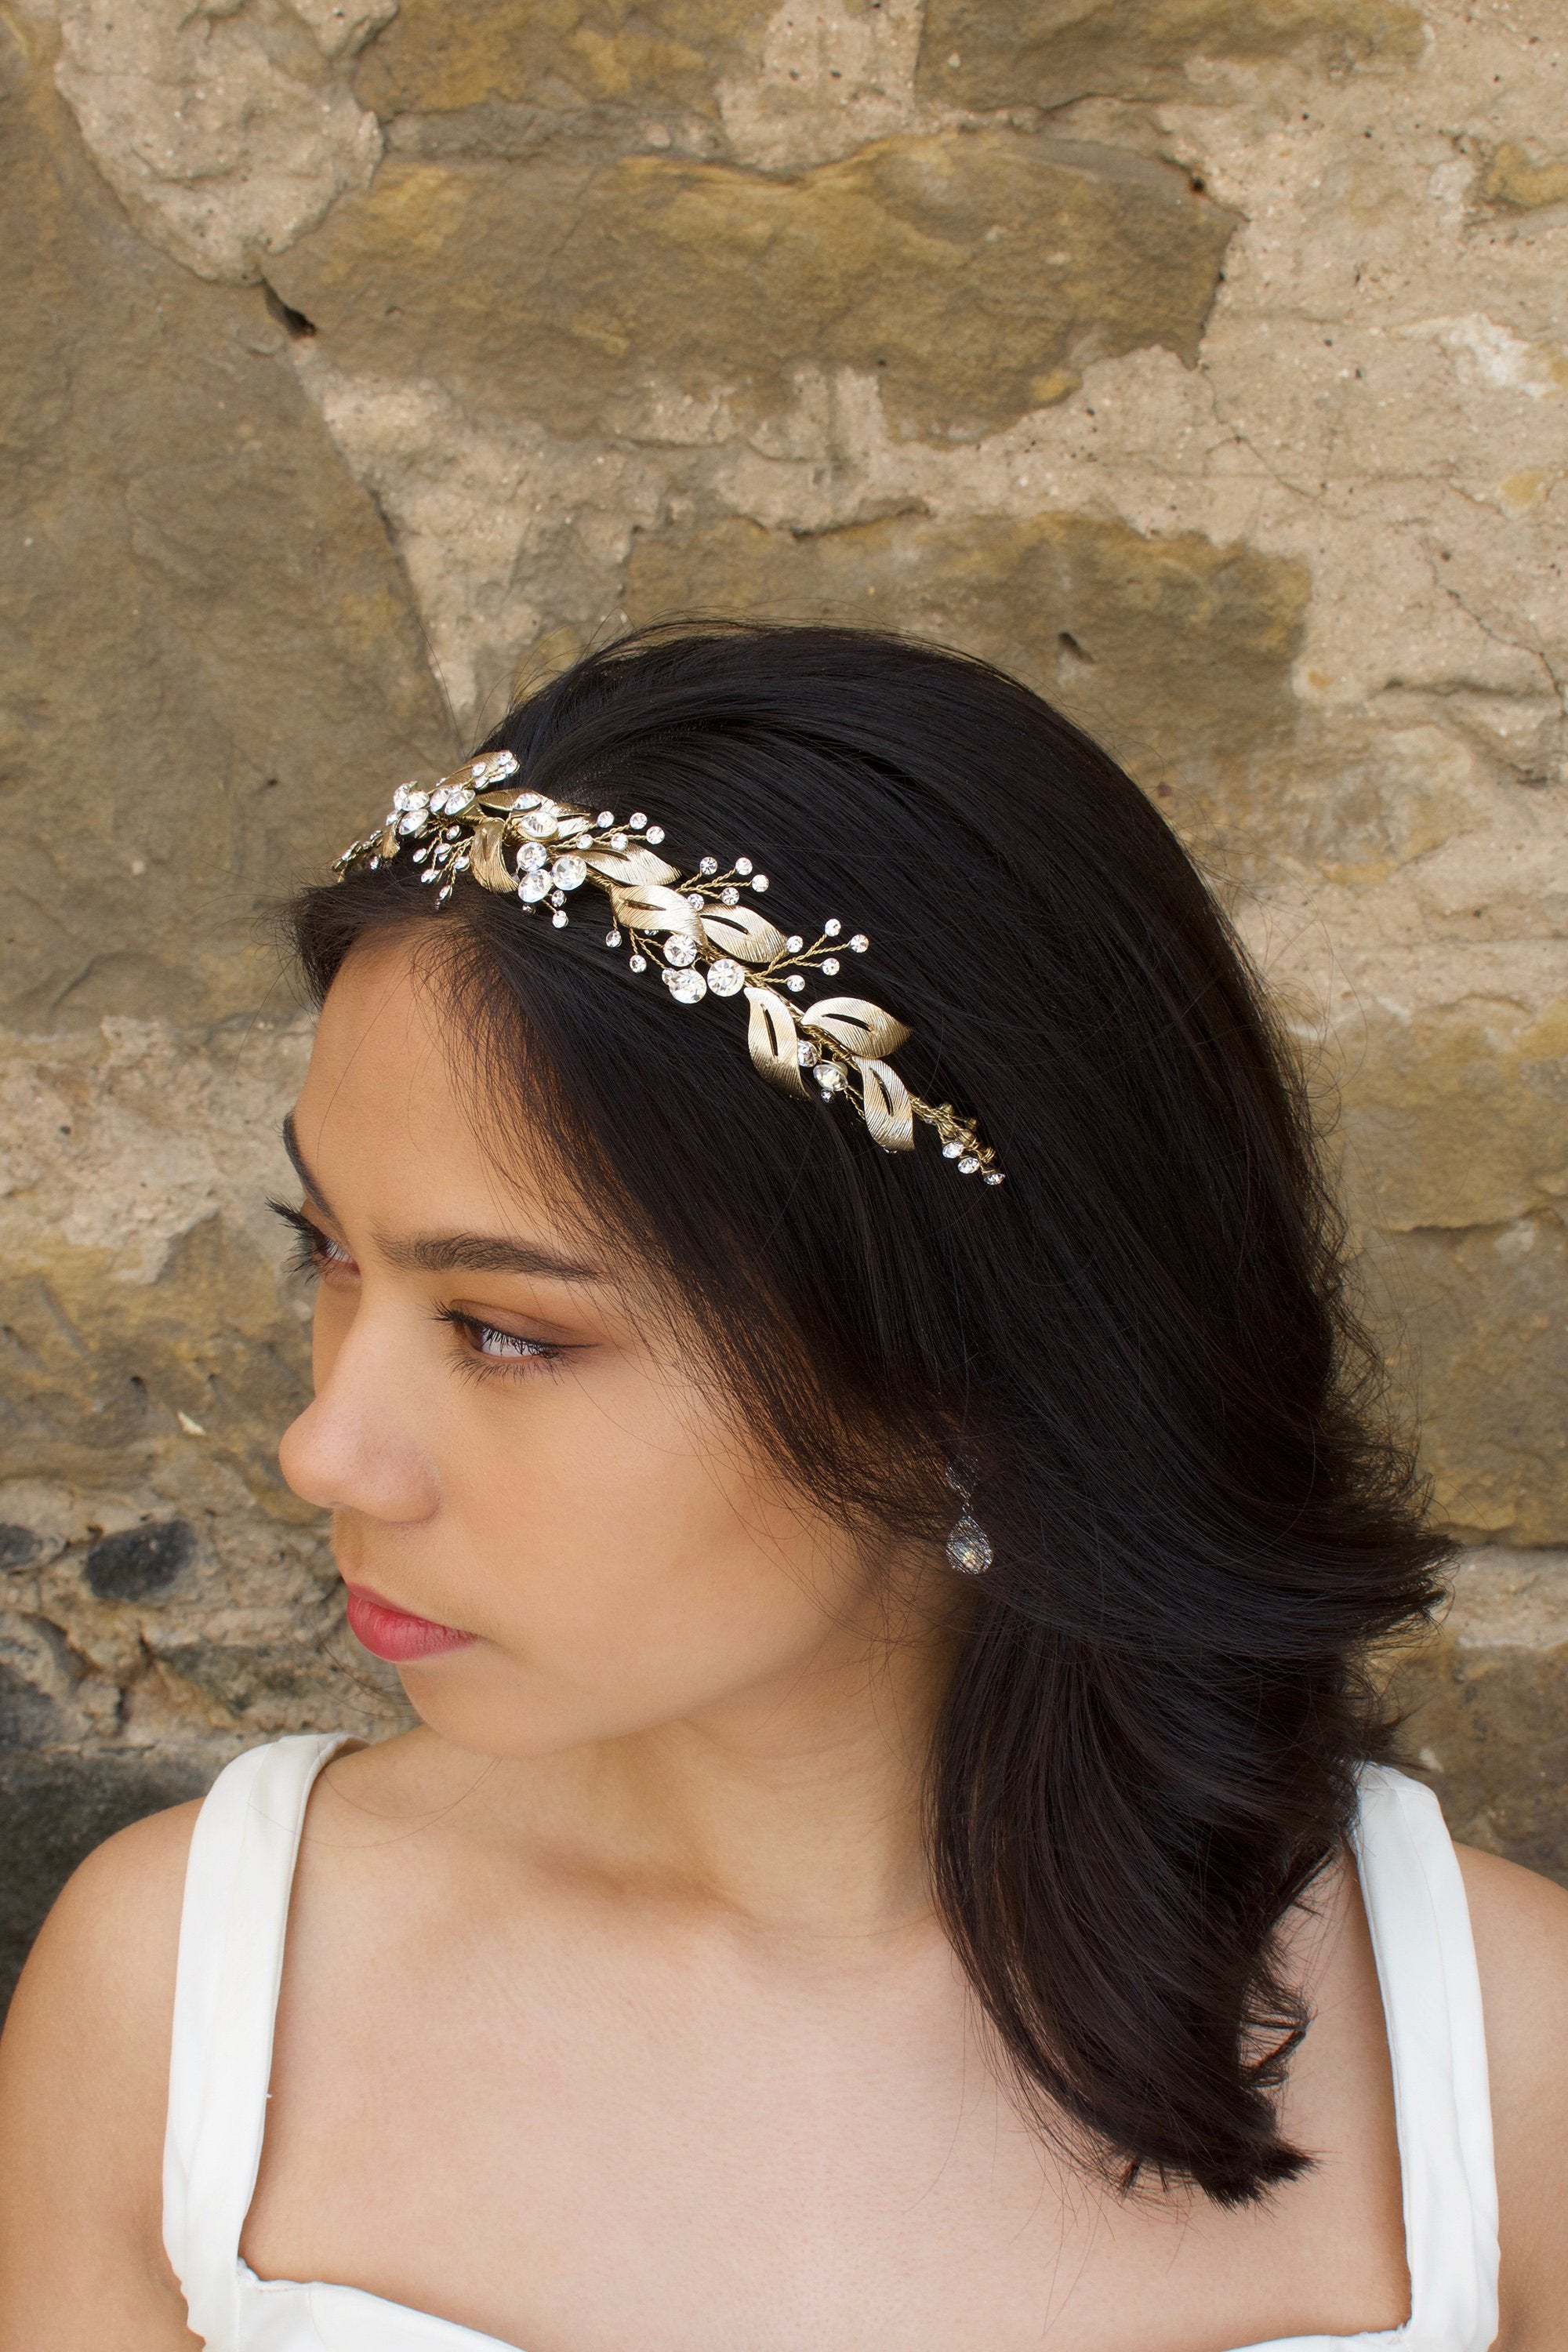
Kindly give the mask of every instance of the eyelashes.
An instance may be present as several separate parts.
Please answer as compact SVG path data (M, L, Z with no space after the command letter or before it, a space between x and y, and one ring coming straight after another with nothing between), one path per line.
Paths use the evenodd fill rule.
M496 1327L453 1307L437 1307L434 1319L446 1326L465 1343L455 1351L455 1368L468 1378L515 1377L523 1368L559 1371L575 1349L566 1344L536 1340ZM302 1211L274 1198L267 1204L293 1234L290 1270L310 1280L333 1270L354 1269L354 1258Z
M317 1276L332 1266L351 1266L353 1262L347 1252L341 1249L306 1213L277 1199L268 1199L267 1205L292 1233L294 1238L290 1262L291 1271L308 1276Z

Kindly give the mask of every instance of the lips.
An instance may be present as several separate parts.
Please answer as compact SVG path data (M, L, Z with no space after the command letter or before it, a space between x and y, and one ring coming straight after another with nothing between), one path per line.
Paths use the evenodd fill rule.
M364 1587L348 1585L346 1612L349 1624L357 1640L374 1654L394 1664L422 1660L472 1644L477 1636L396 1608Z

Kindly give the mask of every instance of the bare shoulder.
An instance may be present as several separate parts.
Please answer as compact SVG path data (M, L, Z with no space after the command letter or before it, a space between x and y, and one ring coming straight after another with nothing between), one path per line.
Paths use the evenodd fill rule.
M1465 1885L1487 2010L1489 2036L1495 2027L1506 2036L1519 2029L1545 2024L1552 2013L1561 2027L1568 1991L1568 1890L1538 1873L1481 1850L1458 1845L1456 1850Z
M47 1917L19 1982L0 2042L0 2347L74 2345L102 2319L117 2318L124 2343L161 2347L192 2342L161 2245L161 2174L174 1992L184 1870L198 1805L193 1802L145 1818L106 1842L79 1866Z
M87 2060L84 2038L106 2034L124 2058L150 2035L165 2061L185 1867L199 1803L198 1800L145 1817L113 1835L87 1857L68 1880L47 1918L22 1976L6 2026L4 2046L13 2058L42 2035L54 2035L68 2017L70 2043Z
M1568 2243L1560 2222L1568 2194L1568 1891L1536 1873L1473 1848L1458 1848L1470 1913L1483 2004L1498 2177L1502 2264L1503 2329L1498 2341L1506 2352L1536 2352L1568 2341Z

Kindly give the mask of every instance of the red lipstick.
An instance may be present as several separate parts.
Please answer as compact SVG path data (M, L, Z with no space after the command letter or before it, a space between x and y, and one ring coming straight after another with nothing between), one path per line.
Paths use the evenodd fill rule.
M349 1624L357 1640L372 1654L395 1664L421 1660L470 1644L477 1637L467 1632L399 1610L365 1587L348 1585L346 1612Z

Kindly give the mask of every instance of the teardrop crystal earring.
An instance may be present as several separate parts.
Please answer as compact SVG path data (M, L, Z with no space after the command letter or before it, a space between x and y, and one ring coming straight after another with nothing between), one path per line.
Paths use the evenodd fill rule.
M993 1564L994 1553L990 1539L970 1508L974 1479L964 1476L955 1465L950 1465L946 1472L947 1483L961 1496L962 1510L947 1538L945 1551L948 1564L954 1571L973 1577L985 1573Z

